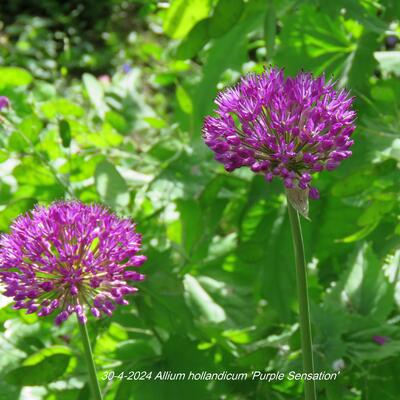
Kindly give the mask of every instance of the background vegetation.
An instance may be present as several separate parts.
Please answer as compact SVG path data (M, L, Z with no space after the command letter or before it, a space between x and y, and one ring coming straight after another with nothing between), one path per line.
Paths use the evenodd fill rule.
M264 65L280 65L290 76L302 69L331 76L355 95L358 118L353 157L332 173L323 172L316 180L322 199L311 202L311 222L303 221L309 271L317 370L342 370L338 380L318 384L321 400L396 400L400 394L400 249L399 245L400 147L400 3L396 0L275 0L175 0L168 2L129 0L75 0L64 2L53 0L14 0L0 4L0 95L10 97L11 107L1 111L0 143L0 229L7 232L11 220L38 202L45 204L57 199L78 198L85 202L103 202L122 215L134 217L144 238L144 252L150 258L143 268L147 278L129 307L120 307L113 318L90 323L100 377L107 371L206 371L300 370L301 362L292 249L284 196L281 183L266 184L263 179L244 169L228 175L201 141L202 118L212 111L215 93L248 71L262 71ZM73 319L57 329L51 318L41 319L12 310L7 298L0 298L0 399L82 400L89 398L78 330ZM301 399L301 382L178 382L130 381L117 379L102 382L107 399L128 400L181 399L202 400Z

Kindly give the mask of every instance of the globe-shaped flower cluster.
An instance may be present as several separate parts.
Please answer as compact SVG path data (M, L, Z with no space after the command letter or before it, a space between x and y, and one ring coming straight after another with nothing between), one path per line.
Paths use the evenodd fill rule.
M56 311L55 324L62 324L72 313L76 314L81 323L86 323L88 309L97 318L103 314L111 315L116 306L129 304L125 297L138 289L131 286L128 281L140 281L145 277L135 270L145 262L146 257L138 254L141 244L141 237L135 230L135 225L130 219L121 219L100 205L86 205L76 201L70 202L55 202L47 208L38 206L30 213L20 216L13 222L10 233L1 235L0 240L0 279L5 287L4 295L14 298L14 309L26 309L26 313L36 313L40 316L46 316Z
M223 164L228 172L247 165L252 171L264 174L266 180L270 181L275 177L281 177L286 188L308 190L311 198L318 198L318 191L310 186L312 173L337 168L341 161L347 158L353 153L349 150L353 143L351 136L355 128L355 113L351 108L353 100L345 89L335 90L333 82L326 82L323 76L315 78L309 73L300 73L295 77L285 79L283 70L271 68L266 70L261 74L251 74L243 77L238 84L219 93L215 102L217 104L216 115L206 117L203 128L204 142L216 153L215 159Z

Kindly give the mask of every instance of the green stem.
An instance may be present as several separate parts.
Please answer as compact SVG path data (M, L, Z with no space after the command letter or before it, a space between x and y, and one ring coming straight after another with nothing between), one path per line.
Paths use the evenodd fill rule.
M303 241L299 215L297 211L293 208L288 199L288 210L291 227L294 251L295 255L296 271L298 297L301 340L303 363L303 372L308 373L314 373L314 367L312 347L312 341L309 306L307 282L307 275ZM305 380L304 384L305 396L305 400L316 400L316 389L314 380Z
M89 377L89 383L92 394L93 400L102 400L102 396L98 380L97 379L96 370L93 358L93 355L90 343L87 329L86 324L83 324L78 321L78 325L80 330L84 351Z

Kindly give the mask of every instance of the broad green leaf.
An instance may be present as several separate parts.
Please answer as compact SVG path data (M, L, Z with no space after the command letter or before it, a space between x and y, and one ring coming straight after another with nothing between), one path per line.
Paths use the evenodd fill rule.
M88 146L90 147L95 146L99 148L105 149L118 146L123 140L123 136L116 131L110 123L106 122L101 126L98 130L88 131L86 126L76 125L71 121L69 121L71 128L72 133L77 142L83 146Z
M97 165L94 176L97 191L103 201L112 208L117 208L126 207L130 201L130 197L129 190L124 179L117 170L114 165L107 161L103 161Z
M258 261L257 264L262 262L258 280L258 285L263 296L269 302L271 306L280 316L281 320L285 321L289 321L291 317L291 313L290 309L296 298L296 293L293 289L295 286L294 258L292 246L292 240L286 206L282 207L278 212L271 215L266 215L257 230L258 236L258 247L264 249L264 253L263 260Z
M30 142L35 143L37 140L41 131L43 128L43 124L41 120L35 115L30 115L32 116L25 117L22 121L19 126L19 129L22 133Z
M349 351L356 361L361 362L366 362L364 361L373 362L382 361L386 359L400 355L400 340L390 340L382 346L381 346L371 340L367 343L359 342L349 344Z
M2 163L8 159L9 157L9 153L7 151L0 149L0 163Z
M392 210L396 203L395 198L385 200L375 200L364 210L363 214L359 218L357 223L361 226L366 226L371 224L378 220L380 220L383 215L388 213Z
M31 146L30 142L25 138L22 136L20 132L13 132L10 136L8 140L8 150L13 151L21 152L27 149Z
M13 174L20 184L25 184L33 186L44 186L53 185L56 181L55 176L48 167L38 162L37 158L29 157L25 157L21 163L14 168Z
M83 83L87 93L91 102L96 108L98 111L103 112L104 108L104 91L102 86L96 78L92 75L88 73L84 73L82 77Z
M119 343L115 351L115 355L116 359L121 360L129 360L130 362L138 360L143 359L154 357L157 353L154 344L151 343L150 340L138 339L140 340L129 340Z
M375 52L374 55L375 58L378 62L381 69L384 73L392 73L398 76L400 75L400 51L391 51L383 52L379 51L381 52Z
M362 227L361 229L354 233L343 238L337 239L336 242L349 243L355 242L360 240L366 237L372 232L373 232L378 225L380 221L380 218L373 221L369 224Z
M371 180L373 177L370 170L361 170L348 175L337 181L333 186L331 191L333 195L338 197L351 196L361 192L371 187Z
M268 4L267 11L265 16L264 25L264 34L266 45L268 59L270 60L273 58L275 51L276 27L277 22L276 15L276 11L275 7L274 0L271 0L269 6Z
M122 134L126 134L128 132L129 128L128 122L122 114L115 112L117 111L109 110L105 115L105 121L109 123L112 127Z
M59 134L61 138L62 144L63 147L67 148L70 146L72 137L71 135L71 131L70 126L67 120L63 119L58 122L58 128Z
M160 118L149 117L145 117L144 120L146 122L152 127L157 129L161 129L166 127L166 121Z
M33 365L18 367L6 373L5 380L10 383L19 386L23 385L28 386L40 386L48 384L59 378L63 375L67 368L70 360L70 356L65 354L53 354L45 358L41 361Z
M203 320L208 323L220 323L226 320L226 315L224 309L216 303L211 297L203 288L199 283L197 279L187 274L184 278L183 282L185 290L185 298L193 312L195 316L199 316Z
M285 16L282 20L283 28L279 38L286 43L290 43L290 46L278 48L275 59L279 64L285 66L285 72L291 75L302 69L313 72L318 75L325 73L327 75L333 74L339 81L339 85L344 86L350 84L358 88L365 88L368 84L368 80L373 72L376 63L371 53L368 49L377 44L378 34L364 30L362 26L353 20L343 24L343 19L338 15L334 17L320 12L314 7L307 5Z
M188 59L192 58L197 55L207 42L209 38L208 34L209 26L210 19L208 18L198 22L191 30L188 35L184 38L177 49L176 58L181 60Z
M6 206L7 207L0 212L0 231L8 231L11 221L21 214L27 211L32 208L35 203L35 199L29 198L27 199L19 199L11 202Z
M209 51L205 63L203 67L201 81L195 87L193 91L194 126L192 131L200 133L203 117L213 109L213 101L216 95L218 83L221 81L221 76L226 73L227 69L240 70L242 66L247 60L247 34L257 28L263 19L262 9L265 5L265 2L247 2L241 20L241 22L237 24L228 32L224 35L212 41L212 46ZM194 139L199 140L200 135L193 135Z
M165 15L163 27L166 34L175 39L183 38L198 21L207 17L209 13L212 1L208 0L173 0Z
M390 150L390 156L400 162L400 139L395 139L392 144Z
M400 383L398 377L400 373L400 368L398 360L398 357L389 356L385 361L380 363L372 362L367 363L373 367L369 370L368 389L368 395L372 399L397 400L398 394L400 391ZM376 345L374 352L378 353L382 346ZM382 381L382 377L386 378L383 385ZM388 354L385 350L384 354ZM341 398L337 400L343 400Z
M177 203L177 208L180 214L181 226L181 242L187 254L190 255L195 248L199 245L199 241L204 231L203 223L202 218L202 212L199 205L197 201L193 200L179 200Z
M343 273L338 283L327 297L327 301L333 304L339 304L355 313L372 318L374 318L378 321L383 321L390 312L394 304L393 293L394 288L385 276L379 261L369 245L363 244L350 260L351 268Z
M23 361L23 366L33 366L41 362L47 358L53 355L60 354L70 356L72 355L72 351L69 347L63 346L53 346L49 347L46 347L39 351L33 354Z
M189 95L183 87L179 85L177 85L176 90L176 97L179 105L182 110L183 111L187 114L191 114L193 112L193 108L192 101Z
M27 70L17 67L0 67L0 87L11 86L24 86L30 84L32 80L32 76Z
M315 354L317 362L322 364L324 368L332 368L332 363L346 355L347 345L343 338L343 334L347 331L348 325L347 317L343 310L338 307L332 306L328 304L321 304L323 305L311 307L311 313L314 333L313 334L313 341L315 346L321 349L321 352Z
M49 119L53 119L58 116L62 116L67 117L71 116L76 117L81 117L85 114L85 110L80 106L74 103L67 99L63 98L58 98L56 99L50 100L42 104L41 109L45 116Z
M223 35L233 28L238 22L242 14L244 7L243 0L219 0L216 6L211 19L209 25L208 31L211 38L219 37Z

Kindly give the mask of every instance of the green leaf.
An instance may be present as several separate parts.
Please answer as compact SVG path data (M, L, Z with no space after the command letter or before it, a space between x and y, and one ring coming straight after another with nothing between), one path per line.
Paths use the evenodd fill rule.
M279 64L285 66L285 71L290 75L297 73L301 69L312 71L318 75L324 73L328 75L332 74L338 79L341 86L350 84L354 87L361 88L368 86L368 80L373 72L376 63L369 49L377 45L378 35L364 30L362 26L353 20L343 24L343 19L337 14L331 17L308 4L282 18L283 29L280 35L280 40L286 43L290 43L290 46L279 46L275 59Z
M391 51L383 52L379 51L381 52L374 52L374 56L376 60L377 60L382 71L382 72L387 73L392 73L398 76L400 75L400 51Z
M13 201L7 204L7 207L0 212L0 231L6 231L9 229L10 223L14 218L32 208L35 203L35 199L27 198L29 199L21 199Z
M109 123L114 129L123 134L126 134L129 130L129 126L127 121L124 117L124 116L116 112L117 111L109 110L105 115L105 121ZM146 120L146 118L143 119Z
M268 59L270 60L273 58L275 51L276 26L277 21L276 20L276 10L274 0L272 0L268 6L264 22L264 34L266 45Z
M331 191L334 196L340 197L351 196L361 192L371 187L371 180L373 177L370 170L364 170L363 170L350 174L338 180L333 186Z
M7 151L0 149L0 163L2 163L8 159L9 157L9 153Z
M81 117L85 114L85 110L83 108L67 99L63 98L56 98L58 99L53 99L46 102L42 104L41 109L45 116L49 119L53 119L58 116L62 116L67 117L72 116L77 117Z
M102 112L104 109L104 91L102 86L98 80L92 75L85 72L82 77L83 83L87 93L91 102L96 108L98 111Z
M166 34L175 39L183 38L197 22L207 17L209 13L211 5L211 0L173 0L165 15L163 27Z
M190 275L186 274L183 282L185 290L185 298L189 305L195 315L199 315L205 322L210 323L220 323L226 320L226 315L224 309L216 303L211 297L203 288L196 279Z
M41 131L43 128L43 124L41 120L35 115L30 115L32 116L25 117L22 121L19 126L20 131L24 134L23 135L33 143L35 143L37 140Z
M61 119L63 120L59 120L58 124L58 128L59 134L61 138L63 147L67 148L70 146L72 137L71 135L71 131L70 126L67 120Z
M10 151L14 151L21 152L29 148L30 147L30 143L22 136L20 132L13 132L10 136L8 140L8 148Z
M219 37L223 35L233 28L238 22L242 14L244 7L243 0L219 0L215 9L212 17L209 24L209 34L211 38L215 38Z
M337 241L335 242L342 243L350 243L358 241L366 237L372 232L373 232L378 225L379 225L380 219L378 219L373 221L368 225L363 226L361 229L354 233L343 238L335 240Z
M141 340L129 340L119 343L115 351L115 355L116 359L121 360L128 360L131 362L143 359L154 357L156 354L154 347L149 340L139 339Z
M11 86L22 86L30 84L32 80L32 76L29 72L24 69L17 67L0 67L0 87Z
M385 276L378 259L369 245L364 244L357 251L350 261L351 268L342 275L339 282L327 296L327 302L334 304L341 304L343 307L348 308L354 312L370 318L374 318L378 321L383 321L390 312L394 304L393 295L394 291L393 287Z
M391 147L390 148L390 153L389 153L391 157L400 162L400 139L395 139L392 143Z
M198 244L204 230L202 219L202 212L197 201L193 200L177 200L177 208L180 214L181 226L181 242L185 250L186 254L190 255L193 250Z
M270 304L273 309L278 312L282 321L291 321L291 305L295 302L296 294L294 290L296 280L294 271L294 259L292 247L292 240L289 221L287 214L287 208L282 206L277 214L270 215L266 215L257 229L259 247L264 248L264 255L261 269L258 278L258 284L262 294Z
M112 208L118 208L125 207L129 204L130 200L129 190L125 181L113 164L107 161L103 161L97 165L95 172L95 183L97 191L103 201Z
M40 386L48 384L59 378L63 375L67 368L70 360L70 356L65 354L52 354L36 364L32 365L19 367L8 372L5 376L5 380L9 383L19 386Z
M182 110L183 111L187 114L192 114L193 110L193 108L192 101L190 97L183 87L179 85L177 85L176 90L176 97L179 105Z
M112 125L106 122L102 125L100 129L96 131L92 131L88 132L84 130L79 131L79 127L73 125L72 121L68 121L70 122L71 129L77 142L85 146L94 146L105 149L118 146L123 140L123 137L114 129Z
M209 38L208 34L209 24L210 19L206 19L202 20L195 25L189 33L182 41L178 47L176 54L176 58L182 60L191 58L198 54L207 42Z
M193 91L193 103L194 121L193 132L200 132L203 119L206 114L212 111L218 83L221 82L221 77L228 69L241 70L242 66L247 60L247 39L248 33L258 28L263 16L261 11L265 2L262 2L262 8L259 2L247 2L240 23L235 25L229 32L221 37L216 39L211 42L211 47L203 67L201 81L195 87ZM193 135L197 140L200 135Z
M166 121L160 118L149 117L145 117L143 120L148 123L151 127L158 129L161 129L166 127L167 126Z
M23 365L24 366L28 366L35 365L49 357L56 354L61 354L70 356L72 355L72 351L69 347L58 345L60 346L56 346L46 347L28 357L28 358L24 360Z

